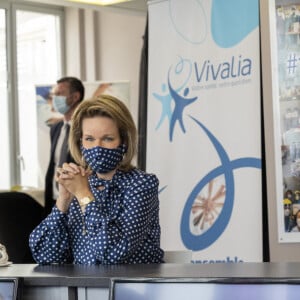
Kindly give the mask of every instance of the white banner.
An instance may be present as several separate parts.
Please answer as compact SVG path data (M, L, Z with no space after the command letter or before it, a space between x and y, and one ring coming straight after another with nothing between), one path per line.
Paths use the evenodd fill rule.
M162 247L166 250L193 250L193 261L201 263L220 262L262 261L262 221L261 154L260 89L259 8L258 0L233 0L227 1L215 0L170 0L168 1L149 1L149 67L147 149L147 171L157 174L160 180L160 219L162 230Z

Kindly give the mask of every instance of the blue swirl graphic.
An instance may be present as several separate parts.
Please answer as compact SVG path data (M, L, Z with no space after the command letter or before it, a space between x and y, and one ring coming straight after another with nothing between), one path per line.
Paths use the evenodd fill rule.
M231 161L225 150L220 143L210 131L201 123L196 119L190 116L204 131L214 146L220 158L221 164L220 166L215 168L202 178L192 191L187 200L182 214L181 223L181 237L186 248L196 251L204 249L208 247L218 239L228 225L232 212L234 201L234 193L235 189L233 171L234 169L246 167L261 168L261 160L257 158L242 158ZM191 234L189 222L191 210L194 201L201 190L211 181L220 175L224 175L226 186L226 193L224 205L218 217L209 229L202 234L198 236Z

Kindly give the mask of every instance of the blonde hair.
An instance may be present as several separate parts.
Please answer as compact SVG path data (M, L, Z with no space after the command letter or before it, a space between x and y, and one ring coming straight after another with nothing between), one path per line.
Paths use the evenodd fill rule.
M69 146L71 155L78 164L87 167L87 163L83 160L81 150L82 128L82 121L86 118L92 118L98 116L103 116L108 117L115 121L118 128L122 143L127 146L127 150L118 168L123 171L127 171L133 168L132 160L136 153L137 145L137 130L130 112L124 103L120 100L110 95L102 94L93 99L85 100L80 103L76 109L72 117L69 139Z

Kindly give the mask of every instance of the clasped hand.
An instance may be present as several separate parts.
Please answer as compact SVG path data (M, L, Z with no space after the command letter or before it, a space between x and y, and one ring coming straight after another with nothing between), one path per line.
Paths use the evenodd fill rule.
M92 173L84 168L73 163L64 163L61 169L57 167L55 180L59 183L59 196L57 200L57 205L60 210L66 211L69 206L71 201L74 196L79 199L86 195L90 193L88 181L88 176Z

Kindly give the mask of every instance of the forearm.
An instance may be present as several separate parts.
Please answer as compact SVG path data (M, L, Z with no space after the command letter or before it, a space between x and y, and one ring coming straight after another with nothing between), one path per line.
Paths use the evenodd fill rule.
M87 215L85 219L85 226L87 230L87 240L92 253L94 253L96 260L102 264L120 264L128 261L132 254L137 252L137 250L143 243L147 235L148 222L139 226L134 226L127 222L122 222L102 216L97 218L97 222L93 221L93 216L98 215L87 206Z
M130 242L126 237L121 235L121 233L118 233L108 226L104 225L95 235L95 239L99 242L91 244L96 254L96 259L102 264L117 264L124 263L128 257L131 253L131 246Z
M64 216L60 216L58 210L53 212L39 225L38 225L30 235L29 240L29 245L31 249L33 257L37 263L43 264L56 263L65 263L69 261L70 257L69 245L69 241L68 234L66 228L66 221L64 220Z

